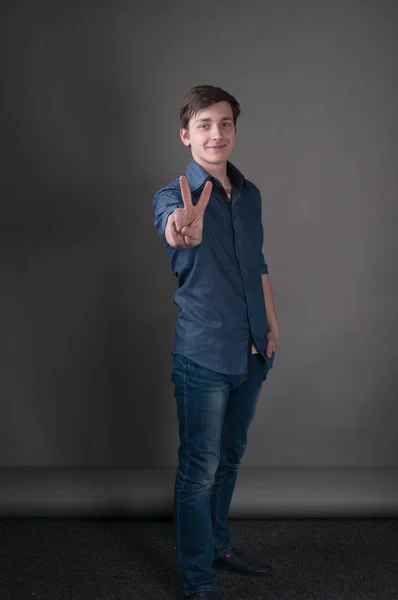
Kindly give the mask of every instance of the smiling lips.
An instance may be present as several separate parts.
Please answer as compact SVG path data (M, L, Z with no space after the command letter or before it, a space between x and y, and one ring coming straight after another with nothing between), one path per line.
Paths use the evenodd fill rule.
M214 146L206 148L208 149L214 149L218 150L222 149L226 147L226 145L221 145L219 146Z

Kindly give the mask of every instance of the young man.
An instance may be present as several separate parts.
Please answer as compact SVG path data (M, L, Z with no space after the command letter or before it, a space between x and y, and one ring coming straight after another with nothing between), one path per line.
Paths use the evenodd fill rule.
M228 513L236 481L238 468L245 451L249 426L254 416L261 388L273 363L279 332L268 268L262 253L263 237L261 214L262 204L259 190L227 160L235 145L237 120L241 108L234 97L220 88L209 86L196 86L186 94L180 113L181 121L180 137L184 145L190 148L192 157L185 174L156 193L154 199L155 227L165 241L173 272L180 283L173 299L181 309L176 321L172 378L175 387L180 441L174 496L174 518L178 559L183 573L183 593L193 599L208 600L216 598L216 577L213 567L221 567L245 574L263 574L270 570L269 565L255 565L232 545L228 524Z

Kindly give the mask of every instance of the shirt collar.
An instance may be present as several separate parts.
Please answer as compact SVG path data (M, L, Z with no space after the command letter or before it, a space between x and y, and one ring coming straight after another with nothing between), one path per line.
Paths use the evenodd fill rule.
M192 158L185 172L191 191L196 191L202 187L207 180L211 178L211 175L206 171ZM245 183L245 179L242 173L231 163L227 160L227 174L232 184L240 191Z

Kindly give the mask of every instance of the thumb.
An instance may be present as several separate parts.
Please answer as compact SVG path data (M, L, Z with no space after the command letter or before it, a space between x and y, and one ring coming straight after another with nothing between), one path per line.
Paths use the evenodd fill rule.
M179 232L185 224L186 219L185 210L181 208L177 208L174 212L173 214L174 218L174 223L177 230Z

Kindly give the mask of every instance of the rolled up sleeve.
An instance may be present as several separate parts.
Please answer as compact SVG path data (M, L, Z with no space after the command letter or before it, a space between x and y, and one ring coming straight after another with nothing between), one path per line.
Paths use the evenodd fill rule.
M258 197L260 216L260 228L261 232L260 237L261 241L260 260L260 271L261 275L265 274L269 274L269 270L267 262L265 260L262 249L263 245L264 238L264 234L262 222L262 205L261 196L259 192L258 193Z
M268 264L265 261L264 256L262 251L260 254L260 272L262 275L265 274L269 274Z

